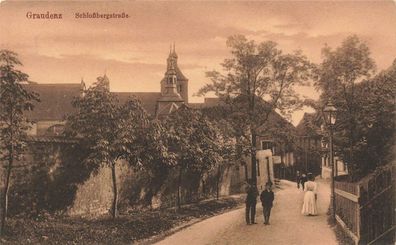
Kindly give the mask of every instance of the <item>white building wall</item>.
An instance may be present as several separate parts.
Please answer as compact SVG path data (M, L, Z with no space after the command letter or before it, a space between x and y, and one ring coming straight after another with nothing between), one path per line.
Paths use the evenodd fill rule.
M322 172L321 174L323 179L330 179L331 177L331 167L329 158L322 157ZM340 160L336 155L334 158L334 162L336 165L338 170L336 176L345 175L349 174L348 173L346 166L342 160Z

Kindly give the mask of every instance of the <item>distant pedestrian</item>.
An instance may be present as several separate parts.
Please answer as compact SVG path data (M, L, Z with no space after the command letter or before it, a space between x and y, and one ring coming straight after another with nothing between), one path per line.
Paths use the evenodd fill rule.
M264 223L265 225L269 225L269 221L272 205L273 207L274 194L272 190L271 191L272 184L268 182L267 182L265 187L267 188L263 191L262 192L260 196L260 199L262 203L263 209Z
M258 224L255 222L256 206L257 202L258 190L255 184L251 179L248 184L248 186L246 190L247 194L246 201L246 215L245 213L246 218L246 222L248 225L253 224Z
M308 180L306 175L304 174L303 173L300 179L300 183L302 187L302 190L305 190L305 182Z
M313 215L317 215L317 183L314 182L314 177L311 173L310 175L308 175L309 180L305 184L305 190L303 207L301 212L303 215L307 215L311 216Z
M299 171L297 171L296 176L296 181L298 190L300 187L301 176Z

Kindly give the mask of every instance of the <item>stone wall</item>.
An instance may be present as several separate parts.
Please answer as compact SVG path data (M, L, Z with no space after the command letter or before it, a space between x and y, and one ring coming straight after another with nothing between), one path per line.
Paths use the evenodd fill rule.
M84 216L96 216L108 213L111 208L113 196L111 174L111 169L106 166L96 169L92 166L83 164L84 152L78 145L61 142L30 142L29 151L25 154L24 159L17 163L19 167L14 170L10 195L10 201L12 209L12 214L26 213L35 215L41 212L45 212ZM119 198L119 210L123 210L150 206L156 208L175 204L175 199L178 173L177 169L160 171L155 175L150 175L143 171L135 171L125 162L119 161L116 169ZM207 183L205 196L202 192L201 176L193 173L186 173L183 177L183 201L187 203L192 201L215 196L216 190L216 170L213 170ZM219 192L221 196L239 192L244 181L244 168L234 166L223 169L219 188Z
M111 207L112 199L113 195L112 194L111 169L108 167L103 167L96 173L92 173L88 180L78 185L74 200L72 205L68 209L67 213L70 215L94 215L107 213Z
M104 166L97 171L93 172L87 180L77 186L77 188L73 203L67 210L68 215L93 216L109 213L111 209L113 197L113 189L111 172L111 168L107 166ZM119 204L123 204L125 198L123 195L124 183L126 178L131 178L132 172L128 167L126 163L122 161L119 161L116 168L117 183Z

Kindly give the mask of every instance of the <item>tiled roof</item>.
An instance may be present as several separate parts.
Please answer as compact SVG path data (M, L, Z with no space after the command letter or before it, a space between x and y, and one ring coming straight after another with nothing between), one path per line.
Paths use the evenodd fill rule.
M35 106L33 111L27 113L27 116L32 120L47 120L51 121L56 120L64 120L66 115L72 114L74 110L71 103L74 97L80 96L80 92L81 84L27 84L23 85L27 90L35 92L39 94L40 102L35 103ZM156 108L156 101L161 97L161 93L157 92L112 92L118 99L120 103L125 103L130 98L134 96L141 101L142 105L150 115L154 115Z
M188 80L181 71L177 65L176 67L176 74L177 80L181 80L185 81Z
M35 102L35 106L33 111L27 113L28 118L32 120L63 120L65 115L73 113L74 109L71 103L74 97L80 96L80 92L81 84L24 84L24 88L30 91L33 91L39 94L40 102Z
M155 115L156 110L157 100L161 97L161 93L159 92L113 92L113 94L115 94L119 101L122 104L128 101L130 98L135 97L141 101L142 105L147 112L151 115Z
M165 106L158 111L157 116L160 117L168 115L175 111L179 109L179 106L175 103L172 102L165 105Z

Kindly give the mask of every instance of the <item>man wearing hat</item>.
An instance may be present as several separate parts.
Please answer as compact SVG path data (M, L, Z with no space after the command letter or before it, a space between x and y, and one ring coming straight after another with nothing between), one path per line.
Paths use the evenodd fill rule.
M248 182L248 185L246 189L247 194L246 201L246 215L245 213L246 218L246 222L248 225L253 224L257 224L255 221L256 206L258 193L258 190L256 186L251 179Z
M269 182L267 182L265 186L267 188L261 193L260 197L261 203L262 201L264 219L264 223L265 225L269 225L269 221L271 209L273 205L274 195L273 191L271 190L272 184Z

